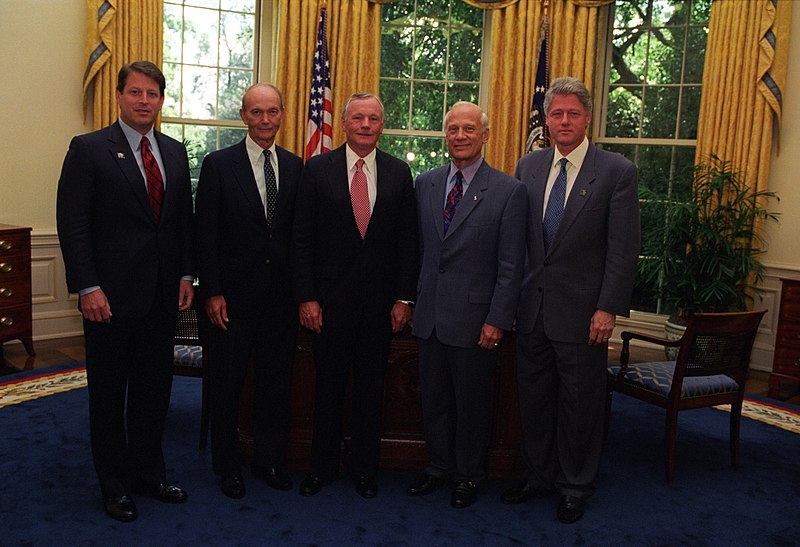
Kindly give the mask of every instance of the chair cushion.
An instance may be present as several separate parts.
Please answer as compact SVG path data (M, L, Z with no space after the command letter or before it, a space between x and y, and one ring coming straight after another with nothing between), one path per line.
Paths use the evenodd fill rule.
M629 364L624 380L626 384L637 386L666 398L669 393L671 387L675 365L674 361L654 362ZM681 399L725 393L732 393L738 391L739 387L735 381L726 375L714 375L710 376L684 377L681 393ZM607 370L610 375L616 376L622 367L618 364L610 364Z
M174 345L174 364L177 365L202 368L202 347L193 345Z

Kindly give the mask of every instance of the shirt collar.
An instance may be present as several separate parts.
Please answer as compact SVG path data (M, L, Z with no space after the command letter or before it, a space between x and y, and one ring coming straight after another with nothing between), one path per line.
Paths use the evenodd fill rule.
M276 152L276 146L274 140L271 146L265 149L255 142L248 133L245 138L245 144L251 164L255 165L263 155L264 150L271 150L271 156L277 159Z
M349 145L346 145L345 148L348 173L354 170L356 162L360 159L364 159L364 168L366 171L374 173L375 171L376 151L376 147L366 156L362 158L356 152L351 149Z
M483 163L483 158L479 157L476 161L469 165L464 168L460 169L464 180L464 184L469 185L469 184L477 171ZM460 170L451 160L450 166L450 170L448 180L451 180L456 174Z
M147 133L143 135L127 124L120 118L118 118L118 122L132 150L137 151L139 150L141 143L142 136L146 136L152 148L153 144L158 145L155 142L154 130L152 126Z
M557 147L554 146L554 156L551 168L553 168L559 163L561 159L567 157L568 163L578 168L581 167L587 153L589 144L588 140L585 136L583 141L573 150L565 156L560 153Z

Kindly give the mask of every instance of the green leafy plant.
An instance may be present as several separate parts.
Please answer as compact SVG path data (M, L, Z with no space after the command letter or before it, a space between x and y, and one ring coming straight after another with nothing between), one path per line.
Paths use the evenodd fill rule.
M746 310L756 294L762 292L758 285L762 281L765 268L759 259L765 252L765 243L760 231L761 224L769 221L778 222L778 214L766 208L770 198L780 199L773 191L753 191L739 171L730 163L712 154L695 167L691 197L689 202L665 201L664 222L655 227L648 249L644 249L645 258L639 261L638 274L644 282L660 287L662 299L675 310L671 321L682 323L694 312L722 312ZM643 199L656 199L655 195L647 196L648 190L643 190Z

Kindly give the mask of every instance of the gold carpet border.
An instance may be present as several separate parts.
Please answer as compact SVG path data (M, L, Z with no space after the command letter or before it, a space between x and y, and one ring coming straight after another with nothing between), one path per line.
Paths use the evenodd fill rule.
M0 384L0 408L75 389L86 387L86 377L85 368L81 367L18 380Z
M54 394L86 387L86 377L85 368L81 368L66 370L0 384L0 408ZM785 409L766 403L745 399L742 412L743 416L769 424L800 435L800 413ZM716 409L730 411L729 405L719 405Z

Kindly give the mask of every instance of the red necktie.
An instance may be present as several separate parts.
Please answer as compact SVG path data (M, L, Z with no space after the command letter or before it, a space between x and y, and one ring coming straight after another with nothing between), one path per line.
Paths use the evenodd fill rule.
M157 224L160 219L160 215L163 199L164 189L162 175L156 160L149 146L149 141L146 136L143 136L141 142L141 152L145 173L150 204L154 214Z
M364 163L364 159L359 159L356 164L356 171L352 179L350 191L351 200L354 216L362 239L364 238L370 219L370 203L366 176L362 169Z

